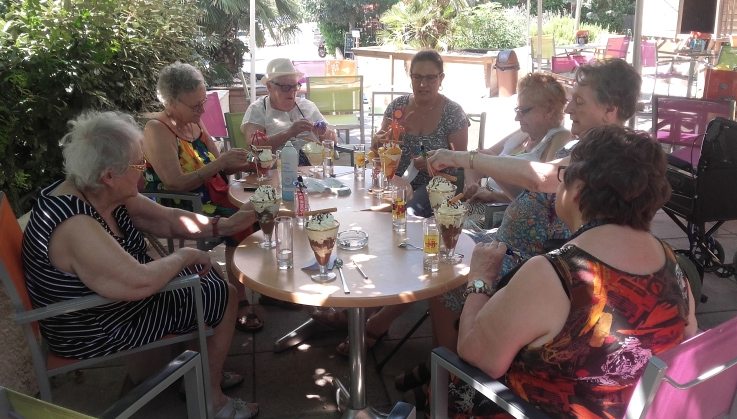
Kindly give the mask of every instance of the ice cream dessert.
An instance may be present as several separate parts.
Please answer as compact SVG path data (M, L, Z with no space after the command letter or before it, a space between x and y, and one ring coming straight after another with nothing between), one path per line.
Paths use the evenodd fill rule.
M302 147L302 151L304 152L308 159L310 163L314 166L321 166L325 157L325 149L323 145L316 142L308 142Z
M455 194L457 186L452 183L447 179L441 176L434 176L427 185L427 189L431 206L435 210L437 210L443 202L453 197Z
M273 231L274 225L274 219L279 210L281 197L275 188L270 185L261 185L256 190L252 196L251 201L259 221L260 227L264 234L270 236Z
M305 223L305 227L310 245L314 253L318 264L325 266L329 261L333 249L335 245L339 224L334 218L331 213L322 213L314 216Z
M442 239L449 253L455 248L466 218L467 208L461 201L451 203L447 198L435 211L435 216Z
M385 175L387 179L391 180L394 176L397 170L400 160L402 153L402 151L398 144L394 143L389 143L379 149L382 163Z
M261 176L267 176L269 171L273 165L274 161L274 157L271 152L271 149L258 149L257 163L257 167L258 171Z

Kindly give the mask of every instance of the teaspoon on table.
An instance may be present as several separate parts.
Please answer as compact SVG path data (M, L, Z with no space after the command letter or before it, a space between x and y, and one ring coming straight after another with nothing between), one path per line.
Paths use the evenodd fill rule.
M416 250L423 250L423 248L419 247L408 242L403 242L398 245L399 248L408 248Z
M346 282L342 269L343 263L342 259L336 257L335 261L334 266L338 268L340 276L342 281L343 287L345 293L349 295L350 291Z

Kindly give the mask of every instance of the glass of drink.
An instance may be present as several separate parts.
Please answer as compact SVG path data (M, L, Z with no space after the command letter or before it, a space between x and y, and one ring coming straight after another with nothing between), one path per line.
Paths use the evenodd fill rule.
M434 217L423 219L423 267L425 271L433 272L437 272L439 268L438 260L439 244L440 237L437 223Z
M325 157L325 149L323 145L319 143L315 142L307 142L302 148L302 150L308 159L311 165L318 167L322 167Z
M397 188L390 183L397 172L401 157L401 150L396 144L390 143L384 151L380 152L380 156L384 175L388 181L387 185L387 189L392 190Z
M364 179L365 173L366 163L366 159L365 144L359 144L354 146L354 159L355 163L354 170L355 178L359 180Z
M383 196L384 188L384 179L382 171L382 165L380 157L376 157L372 159L372 184L371 191L375 197L380 198Z
M324 147L323 173L323 177L334 177L334 148L335 142L332 140L325 140L322 143Z
M340 224L333 218L332 214L327 213L325 214L318 214L309 219L305 224L305 228L311 249L312 249L319 267L319 273L311 275L312 280L319 283L330 282L336 278L336 274L332 272L328 272L327 267L335 244L338 231Z
M293 218L285 216L275 217L275 228L274 233L276 245L277 267L281 270L291 269L293 266Z
M436 211L444 201L450 199L456 195L457 186L441 176L434 176L427 186L428 197L433 211Z
M276 244L272 239L272 235L274 228L274 222L280 206L281 196L271 185L260 185L251 198L252 203L261 229L264 237L263 241L258 244L260 248L275 248Z
M435 212L435 217L440 235L445 248L440 253L440 262L448 264L456 264L462 261L463 256L455 254L455 249L466 218L468 209L462 202L455 202L445 201Z
M406 188L396 188L392 193L392 226L394 231L401 232L406 231L407 220L406 215Z

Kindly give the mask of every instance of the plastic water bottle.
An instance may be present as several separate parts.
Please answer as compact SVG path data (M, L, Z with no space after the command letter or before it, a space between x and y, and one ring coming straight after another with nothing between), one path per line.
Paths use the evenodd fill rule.
M294 199L295 186L294 182L297 181L298 167L298 152L292 145L291 141L287 141L280 154L282 165L282 174L281 178L282 192L282 200L293 201Z

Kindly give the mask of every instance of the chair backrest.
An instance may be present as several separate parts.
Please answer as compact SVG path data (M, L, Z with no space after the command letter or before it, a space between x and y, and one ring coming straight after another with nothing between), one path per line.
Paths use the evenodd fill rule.
M17 314L34 309L26 286L21 253L23 234L5 194L0 191L0 235L2 239L0 243L0 277ZM32 323L34 333L37 339L39 335L38 322Z
M478 129L478 138L477 149L482 150L484 149L485 135L487 115L486 111L477 114L469 113L467 116L471 125L469 128L469 133L473 132L476 129ZM479 125L476 128L476 123Z
M319 76L326 76L326 64L325 60L313 60L309 61L292 61L295 68L306 75L303 78L299 80L299 83L304 84L306 83L306 77Z
M729 70L733 70L737 65L737 47L731 46L723 45L720 49L717 62L717 66L721 65L725 65L729 67Z
M214 137L227 137L228 135L218 94L217 92L211 92L207 94L207 101L204 107L204 112L201 117L201 120L210 135Z
M695 223L702 223L716 221L729 221L737 218L737 194L724 192L733 190L737 179L737 122L721 118L717 118L710 122L701 149L696 172L692 215L688 219Z
M605 52L603 58L620 58L624 59L627 57L628 47L629 49L630 38L626 36L615 36L607 38L607 43Z
M246 138L240 128L245 113L239 112L236 113L232 112L224 114L229 139L232 147L248 149Z
M736 317L650 359L646 370L636 388L627 411L626 419L641 418L720 418L728 416L734 403L737 389L737 368L729 368L737 364L737 317ZM641 416L644 411L647 416Z
M563 55L561 56L555 56L551 57L551 72L556 74L567 73L571 73L578 67L578 63L571 57L567 55Z
M330 77L307 77L307 98L315 104L321 113L344 112L351 112L362 111L363 99L363 76L332 76Z
M641 46L641 65L644 67L657 67L657 43L654 41L642 41Z
M716 117L723 117L731 120L735 119L735 100L706 100L702 99L654 95L652 100L653 116L653 125L652 132L661 143L679 146L697 147L701 144L709 122Z
M325 60L325 76L358 76L357 66L357 62L354 60Z
M541 40L542 44L541 51L542 55L542 59L546 60L550 60L555 54L555 50L554 39L552 35L542 35ZM531 51L533 61L537 59L537 54L536 49L538 45L538 37L533 35L530 39Z

